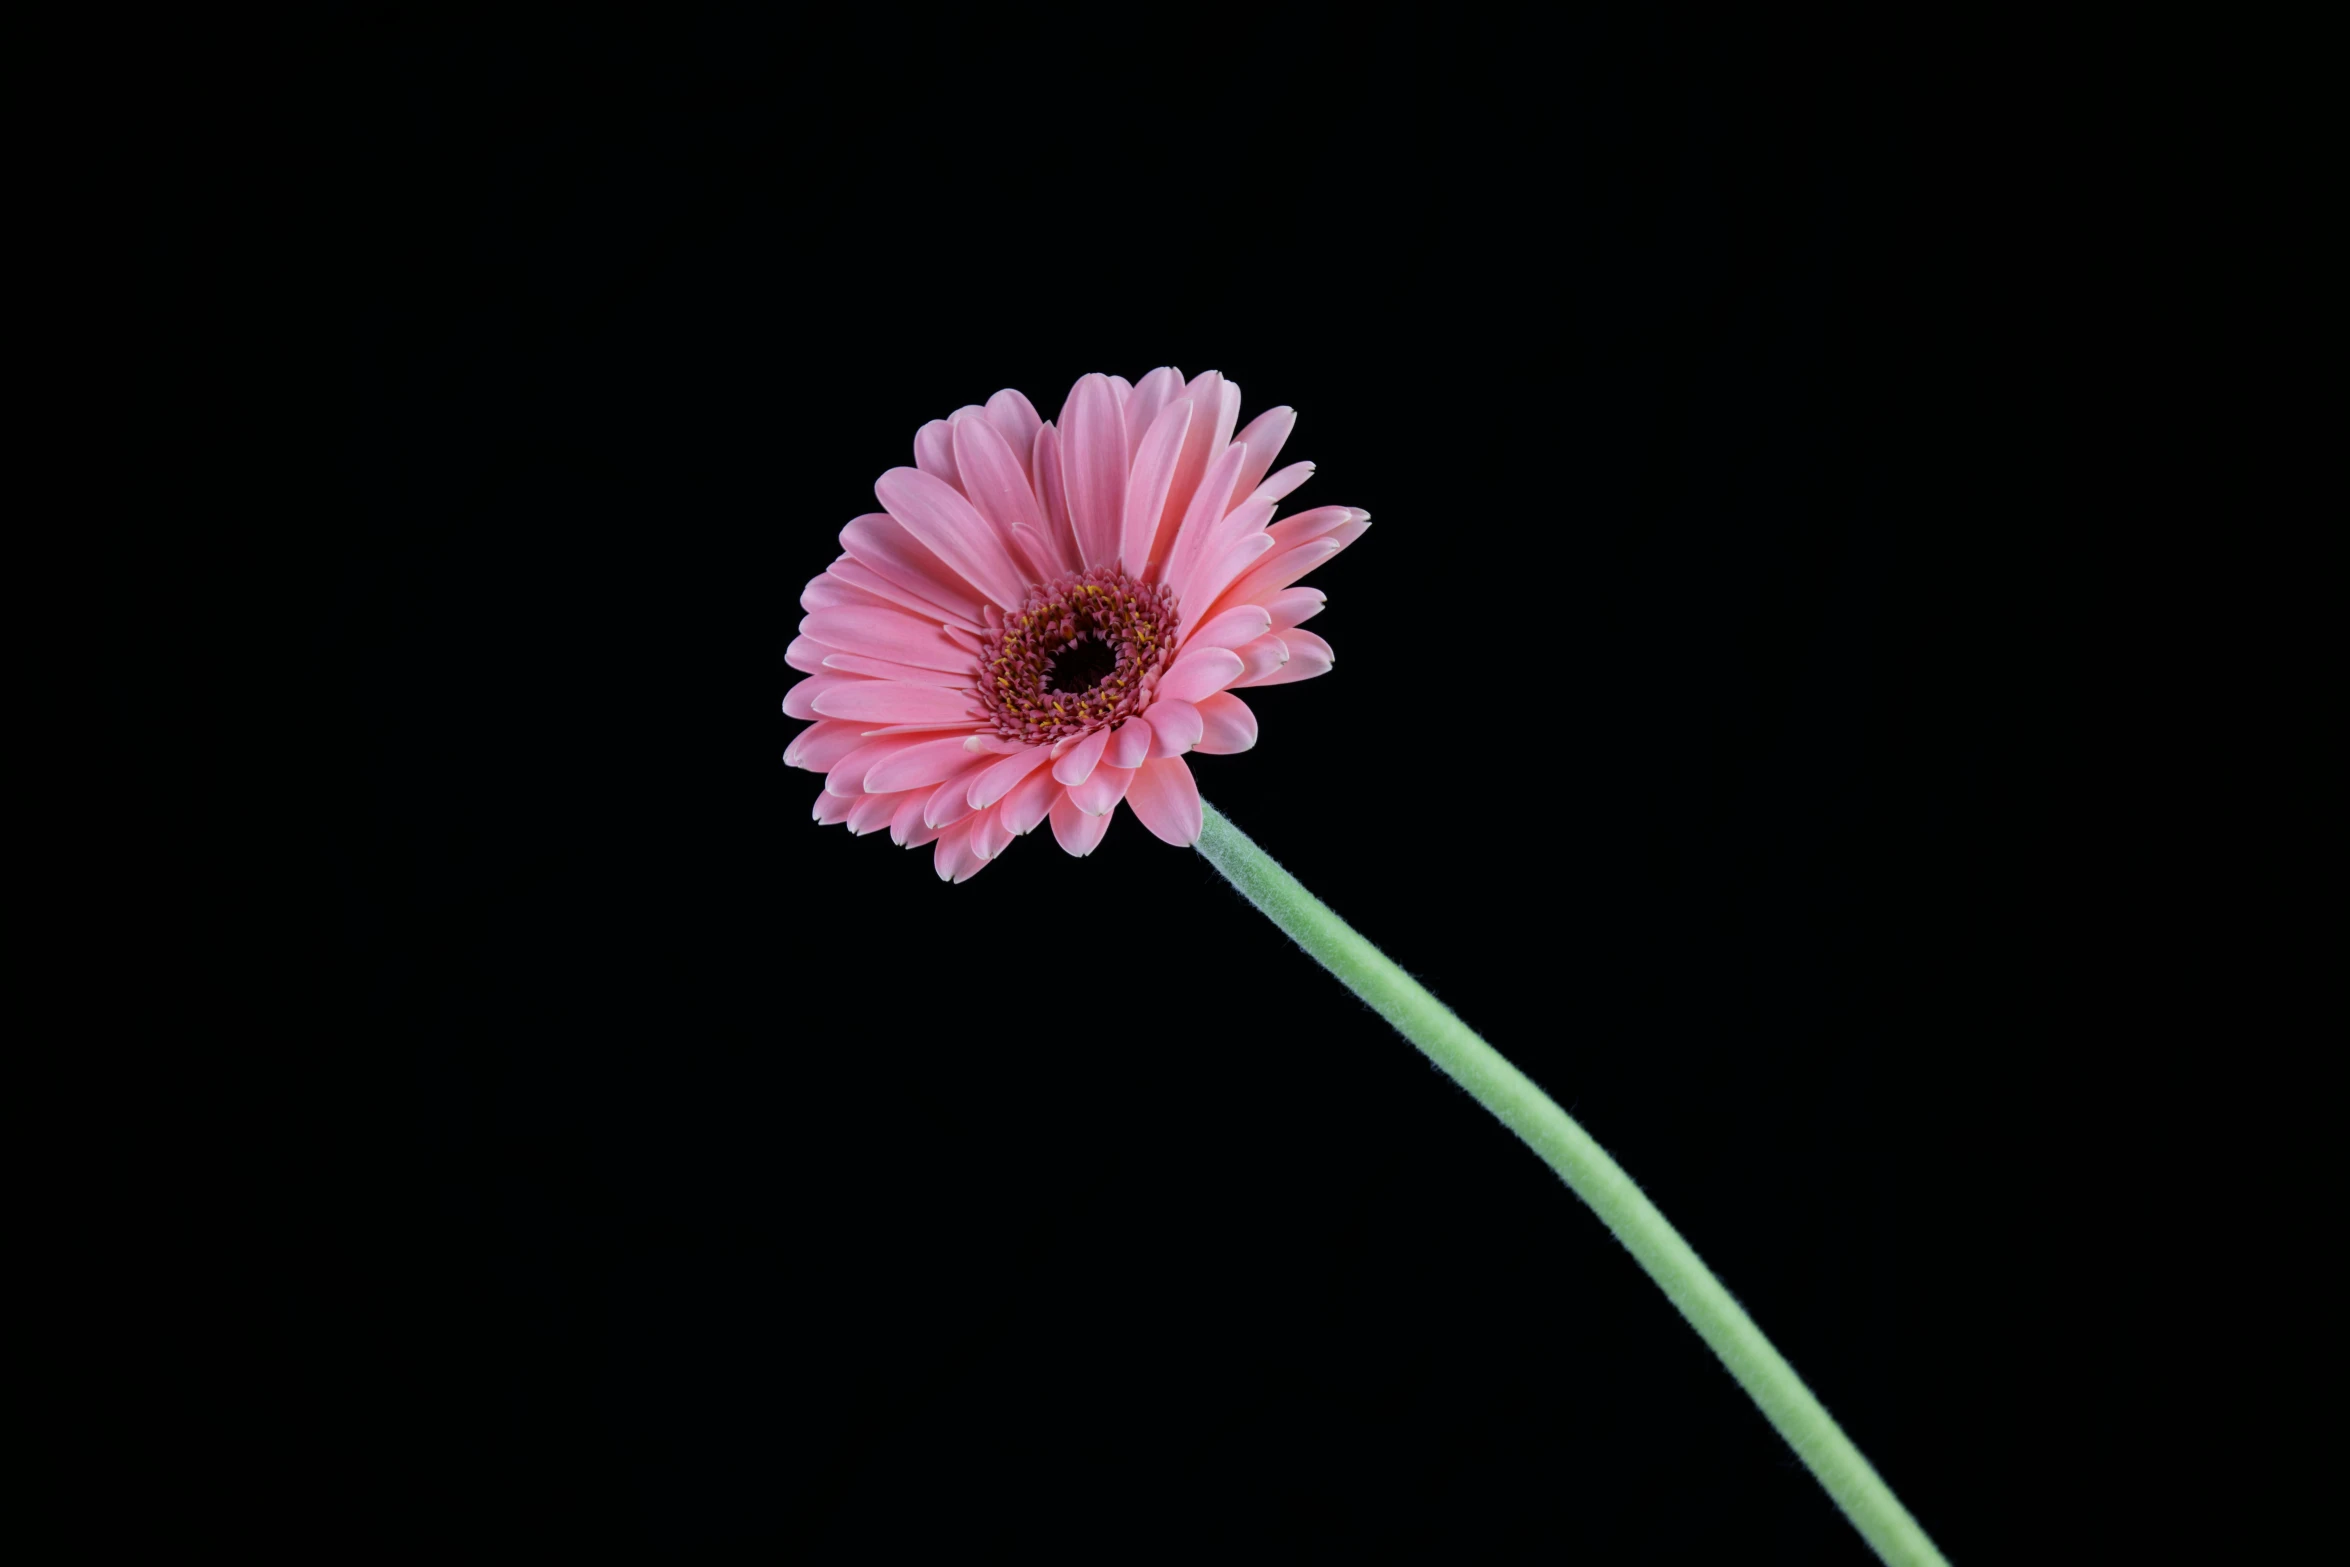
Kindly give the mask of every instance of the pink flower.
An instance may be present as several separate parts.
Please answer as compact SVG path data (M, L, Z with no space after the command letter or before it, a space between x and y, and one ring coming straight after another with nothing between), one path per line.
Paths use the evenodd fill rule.
M785 714L816 721L792 741L784 761L826 775L813 817L864 834L885 826L903 847L935 841L938 874L959 883L1045 820L1069 854L1090 854L1122 800L1154 835L1179 846L1198 840L1203 812L1184 753L1233 754L1254 745L1257 720L1231 688L1306 680L1332 667L1330 645L1299 626L1323 607L1322 591L1292 585L1363 533L1369 513L1330 505L1272 523L1276 504L1312 474L1309 461L1269 471L1295 421L1289 407L1271 408L1234 435L1241 390L1212 370L1188 382L1170 366L1139 381L1089 374L1072 387L1056 427L1013 389L926 425L915 435L915 468L892 468L875 484L882 511L854 518L839 535L845 552L801 593L805 617L786 661L810 675L785 696Z

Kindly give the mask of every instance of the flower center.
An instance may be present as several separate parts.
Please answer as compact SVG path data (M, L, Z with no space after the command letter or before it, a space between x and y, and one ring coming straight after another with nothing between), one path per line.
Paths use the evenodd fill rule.
M1175 598L1167 587L1137 582L1113 566L1101 566L1030 588L1020 605L1007 616L987 610L988 630L979 653L976 683L980 700L1002 736L1027 743L1054 743L1135 715L1148 706L1160 676L1173 658L1177 619Z
M1116 668L1116 649L1098 632L1084 633L1051 656L1044 671L1045 685L1048 693L1081 695L1089 692Z

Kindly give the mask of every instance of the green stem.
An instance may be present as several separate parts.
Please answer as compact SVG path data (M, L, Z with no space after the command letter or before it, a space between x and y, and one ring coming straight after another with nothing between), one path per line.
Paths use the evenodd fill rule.
M1200 852L1254 905L1528 1144L1600 1218L1705 1341L1885 1563L1948 1565L1922 1529L1790 1366L1682 1237L1605 1151L1540 1089L1416 981L1356 932L1212 806L1205 806Z

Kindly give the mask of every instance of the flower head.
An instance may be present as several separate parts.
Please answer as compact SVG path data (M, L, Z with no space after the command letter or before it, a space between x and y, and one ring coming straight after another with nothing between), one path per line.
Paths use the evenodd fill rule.
M916 467L891 469L875 484L882 511L854 518L839 535L844 552L801 593L805 615L786 661L809 674L783 700L787 716L815 720L786 750L785 762L826 775L814 819L862 834L884 827L904 847L933 842L939 875L960 882L1045 820L1070 854L1090 854L1122 800L1155 836L1182 846L1198 839L1203 814L1185 753L1230 754L1254 745L1257 721L1232 688L1308 679L1332 667L1329 644L1299 627L1324 605L1320 590L1292 585L1367 528L1368 512L1330 505L1273 522L1276 505L1313 472L1308 461L1270 470L1295 420L1289 407L1269 409L1236 433L1241 391L1212 370L1188 382L1170 366L1136 382L1092 373L1072 387L1056 426L1013 389L923 426L914 440Z

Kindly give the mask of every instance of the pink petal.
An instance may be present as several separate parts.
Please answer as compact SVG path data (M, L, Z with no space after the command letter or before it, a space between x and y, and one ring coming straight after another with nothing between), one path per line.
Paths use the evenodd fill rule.
M1279 670L1289 659L1289 651L1279 636L1267 635L1248 645L1234 650L1243 661L1243 672L1229 684L1240 686L1264 683L1266 678Z
M1316 615L1325 607L1326 597L1322 589L1307 586L1301 586L1281 590L1264 603L1271 617L1271 629L1277 632L1299 625Z
M844 797L825 792L820 794L812 812L813 819L820 825L834 825L844 822L861 797Z
M1204 732L1193 748L1203 754L1235 754L1252 748L1258 737L1257 722L1253 713L1242 700L1228 692L1220 692L1196 704L1204 726Z
M1003 823L1000 811L986 810L976 814L971 832L973 848L982 860L992 860L1008 845L1013 836Z
M898 806L892 814L889 824L890 837L901 847L912 847L912 836L918 832L933 832L921 821L922 810L927 801L927 794L915 789L900 797ZM919 841L930 841L926 838Z
M959 774L939 784L927 797L923 814L925 824L936 827L944 827L967 818L975 810L968 802L968 774Z
M827 569L827 576L858 591L854 599L835 599L835 603L869 604L877 600L907 611L922 619L941 622L951 630L976 632L982 629L981 625L889 581L853 557L844 556ZM810 609L832 606L807 603L803 596L803 607Z
M1168 405L1156 418L1138 444L1123 499L1121 563L1130 575L1140 577L1145 574L1169 491L1193 419L1194 405L1185 399Z
M785 661L788 667L810 674L821 672L824 657L834 649L804 634L796 637L786 650Z
M1265 635L1272 627L1271 614L1263 605L1246 604L1236 606L1219 614L1184 639L1182 647L1221 647L1237 650Z
M814 705L815 700L828 692L850 686L873 686L879 683L858 676L829 672L809 676L788 689L781 705L785 715L793 718L812 719L820 716Z
M1310 541L1292 548L1279 549L1222 596L1223 603L1265 602L1297 578L1345 548L1368 529L1371 514L1353 507L1348 517ZM1324 552L1318 559L1307 553L1318 549ZM1282 557L1294 557L1285 566Z
M961 489L952 447L952 430L948 420L931 420L920 428L914 441L914 452L917 469Z
M1138 766L1150 754L1152 727L1144 718L1131 718L1120 724L1112 734L1112 738L1103 755L1102 765L1127 769Z
M1182 561L1170 561L1165 583L1174 590L1178 614L1185 604L1204 612L1214 594L1201 594L1198 587L1211 576L1223 576L1220 561L1228 561L1231 552L1251 538L1261 538L1275 508L1260 499L1201 525L1198 545L1187 545ZM1183 625L1199 625L1200 618L1194 613ZM1242 554L1240 566L1245 566L1256 554ZM1250 551L1261 545L1248 545Z
M1032 772L1009 792L1000 803L999 810L1008 830L1016 834L1025 834L1044 820L1055 803L1065 797L1065 790L1051 775L1049 769L1040 768Z
M1020 460L989 421L981 417L958 421L953 428L957 465L964 478L963 489L975 509L1007 539L1022 525L1041 533L1045 523Z
M911 594L942 606L973 626L983 623L982 598L970 584L938 558L888 513L873 513L854 518L841 532L840 540L851 556L877 575Z
M801 621L801 631L837 650L908 665L968 676L972 669L971 655L948 638L938 625L895 610L876 607L834 607L811 612Z
M851 558L844 555L823 573L811 579L801 592L799 601L802 608L809 611L831 606L871 604L876 601L872 591L860 585L852 587L837 576L837 569Z
M1112 811L1128 789L1137 770L1104 765L1094 769L1084 781L1068 788L1068 797L1078 809L1089 814L1102 815Z
M1245 493L1244 504L1260 501L1275 505L1309 479L1315 470L1315 464L1310 461L1300 461L1278 471L1260 482L1254 490Z
M1284 684L1309 679L1328 672L1334 663L1334 656L1327 641L1311 632L1292 628L1278 634L1288 651L1288 659L1273 671L1238 683L1259 686Z
M1200 483L1180 521L1166 559L1157 579L1172 587L1180 598L1184 580L1195 566L1216 532L1216 522L1224 516L1232 488L1248 454L1238 446L1228 447Z
M1324 506L1303 511L1272 524L1268 531L1275 539L1277 548L1290 548L1327 534L1360 517L1368 518L1368 514L1343 506Z
M1057 427L1048 422L1040 427L1032 457L1033 487L1046 518L1046 536L1063 571L1073 571L1079 568L1078 547L1067 507L1065 479Z
M1217 602L1221 596L1232 602L1245 602L1224 593L1229 584L1250 570L1253 564L1273 547L1269 534L1256 529L1233 541L1209 562L1196 569L1180 591L1178 611L1179 624L1200 624L1225 607Z
M939 559L1001 608L1015 607L1025 589L1004 540L957 489L918 469L892 468L876 482L875 491L884 508Z
M1097 847L1109 824L1111 813L1090 814L1078 809L1065 792L1051 805L1050 816L1055 837L1065 851L1074 856L1087 856Z
M976 728L977 720L968 717L955 720L881 726L861 725L864 736L869 739L905 733L924 733L933 734L951 730L968 738Z
M798 734L787 748L782 760L788 765L818 772L828 772L837 761L865 742L857 724L835 720L821 720Z
M1156 686L1156 698L1194 702L1226 686L1243 672L1243 661L1229 649L1204 648L1185 653L1176 659Z
M858 798L845 819L847 826L853 835L863 836L886 827L902 801L892 795L868 793Z
M1015 557L1031 575L1031 581L1044 582L1058 576L1068 569L1062 562L1053 541L1041 530L1022 524L1011 530Z
M1161 699L1154 702L1144 716L1154 736L1149 755L1156 757L1179 755L1196 745L1204 731L1201 707L1187 701ZM1212 702L1218 699L1212 696L1204 700Z
M1245 498L1259 485L1295 426L1296 418L1293 408L1280 406L1262 412L1234 437L1235 442L1249 447L1249 455L1238 476L1233 492Z
M865 776L865 787L871 791L892 793L934 785L972 770L973 755L959 735L918 741L878 763Z
M934 864L940 879L956 883L966 880L984 866L985 862L977 853L971 842L971 823L961 820L939 835L934 855Z
M1275 551L1243 573L1219 595L1210 612L1219 612L1225 605L1262 601L1323 564L1344 546L1336 536L1325 536L1290 550Z
M923 808L927 806L929 795L923 791L916 790L909 795L915 806L910 814L905 814L905 823L901 837L899 828L900 816L906 812L904 805L892 818L892 837L907 849L917 848L934 841L947 829L932 825L922 819Z
M955 674L851 654L834 652L826 655L825 669L905 683L963 690L971 689L974 676L968 666L963 673Z
M866 776L871 769L911 746L925 743L934 736L918 735L914 736L892 736L869 739L837 760L826 776L826 790L831 793L853 798L869 792L865 784Z
M1025 396L1017 390L1006 388L990 397L986 405L987 418L1021 463L1024 472L1032 472L1031 459L1037 434L1042 421L1037 411Z
M1314 463L1290 463L1288 467L1257 484L1257 488L1241 497L1241 505L1280 505L1283 497L1314 476Z
M1126 797L1129 805L1146 828L1167 843L1187 847L1197 842L1203 827L1203 814L1196 781L1180 756L1150 760L1136 774Z
M1276 510L1275 503L1260 498L1245 502L1233 508L1217 521L1203 541L1202 561L1218 560L1232 544L1265 530Z
M978 717L972 697L967 692L843 676L843 683L817 693L812 708L825 716L888 724L969 722ZM835 677L816 676L794 688L795 693L812 682Z
M1173 367L1161 367L1150 372L1137 384L1125 402L1125 420L1129 447L1128 456L1129 466L1133 463L1142 438L1165 407L1183 394L1183 382L1181 372Z
M1072 390L1061 414L1062 466L1067 502L1082 565L1087 568L1116 561L1120 548L1127 473L1125 428L1116 393L1107 378L1097 373L1082 377Z
M995 804L1048 759L1047 747L1029 746L1001 758L983 769L972 778L967 791L969 802L975 809L985 809Z
M1092 731L1063 752L1053 765L1053 775L1061 784L1073 786L1084 781L1095 768L1110 738L1109 731L1105 728Z
M1229 447L1239 407L1239 389L1212 370L1202 374L1185 389L1185 397L1197 408L1167 499L1167 509L1178 519L1184 517L1207 472ZM1149 564L1162 570L1171 552L1175 527L1171 525L1161 530L1162 536Z

